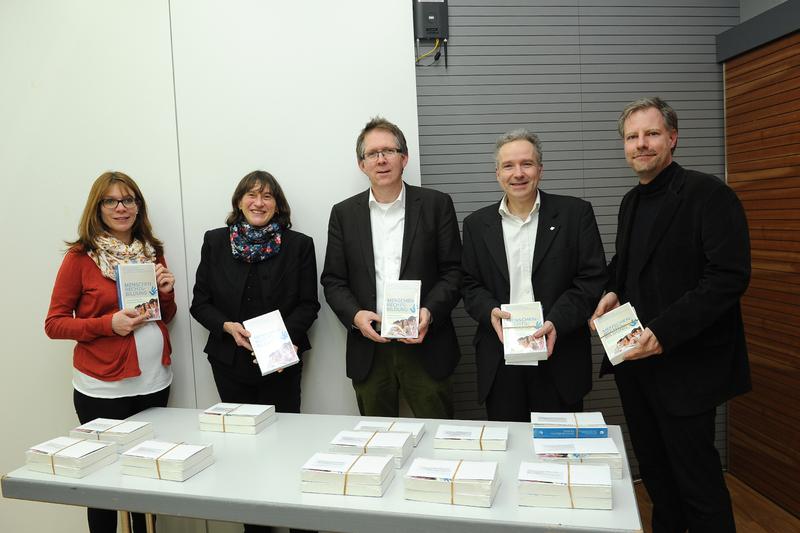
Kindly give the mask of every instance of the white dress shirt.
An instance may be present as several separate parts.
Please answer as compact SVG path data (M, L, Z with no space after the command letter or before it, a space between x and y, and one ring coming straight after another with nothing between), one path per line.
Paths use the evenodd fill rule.
M501 217L504 242L507 260L510 283L510 303L525 303L535 301L532 282L533 259L536 239L540 205L540 196L537 191L536 199L530 213L523 219L511 213L507 205L506 196L502 199L498 210Z
M375 264L376 300L377 314L382 315L384 288L385 280L399 280L402 252L402 245L404 233L405 203L405 184L394 201L387 203L381 203L377 201L371 189L369 193L369 204L374 260Z

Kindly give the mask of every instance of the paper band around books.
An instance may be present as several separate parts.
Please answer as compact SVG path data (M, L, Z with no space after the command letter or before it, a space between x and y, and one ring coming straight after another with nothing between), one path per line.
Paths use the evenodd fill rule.
M160 459L165 455L182 444L184 443L182 442L176 444L157 457L155 459L155 464L157 472L158 479L160 480L162 479L160 469Z
M567 464L567 472L568 476L567 483L567 487L570 500L570 508L573 509L575 508L574 503L572 491L571 480L571 466L573 465Z
M482 452L483 450L483 437L486 426L484 424L481 428L480 434L479 437L479 447Z
M226 416L228 416L234 411L243 405L244 404L236 404L235 407L229 408L226 412L221 414L222 420L222 433L226 432L226 427L225 420Z
M98 432L98 440L100 434L108 432L117 427L127 422L124 420L122 420L117 423L103 430Z
M363 454L366 454L367 452L367 448L372 439L376 436L378 432L376 431L374 431L367 441L365 443L363 447Z
M344 479L343 490L342 495L347 495L347 491L349 475L350 470L351 470L364 454L359 454L358 458L350 465L344 473Z
M51 470L53 475L55 475L55 470L54 459L55 455L67 449L84 441L82 439L77 442L72 443L57 450L49 455Z
M459 460L450 482L450 504L453 505L454 503L454 485L457 474L463 461L464 460Z

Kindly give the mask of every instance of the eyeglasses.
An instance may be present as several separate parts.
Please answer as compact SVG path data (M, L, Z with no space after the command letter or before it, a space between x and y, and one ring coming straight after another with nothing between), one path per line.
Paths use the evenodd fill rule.
M139 200L133 197L126 197L121 199L109 198L104 198L100 201L100 205L107 210L113 210L117 208L119 204L122 204L125 209L130 209L139 205Z
M364 159L371 161L377 161L378 157L382 155L388 159L393 158L401 154L401 150L394 148L387 148L385 149L368 152L364 154Z

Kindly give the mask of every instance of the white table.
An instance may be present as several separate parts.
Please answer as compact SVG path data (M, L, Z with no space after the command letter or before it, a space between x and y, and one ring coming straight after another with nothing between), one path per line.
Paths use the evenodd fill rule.
M353 428L362 417L346 416L278 413L278 420L256 436L202 432L198 430L197 409L157 408L135 415L131 419L153 422L156 439L178 442L214 444L215 464L183 483L121 475L119 461L82 479L74 479L29 471L23 467L10 473L2 479L3 496L11 498L207 519L354 533L432 532L606 531L639 532L641 526L627 460L623 464L623 480L613 480L613 511L521 507L517 505L517 475L520 461L534 459L529 424L509 423L508 451L433 450L433 435L441 420L425 420L425 434L382 498L299 493L300 466L315 452L328 450L328 443L338 431ZM501 484L491 509L408 501L403 498L403 475L414 457L497 461ZM619 426L611 426L608 430L621 452L625 453ZM481 425L478 421L465 421L458 424Z

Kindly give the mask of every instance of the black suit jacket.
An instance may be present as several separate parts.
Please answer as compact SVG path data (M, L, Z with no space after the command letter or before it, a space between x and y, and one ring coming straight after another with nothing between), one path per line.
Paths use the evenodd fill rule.
M614 372L644 372L649 365L646 375L656 389L666 410L675 415L689 415L706 411L734 396L750 389L749 366L739 299L748 286L750 274L750 249L748 227L742 206L735 194L725 183L711 175L685 169L673 162L655 179L668 178L666 199L655 220L641 271L633 274L638 277L642 300L636 310L641 322L652 331L662 345L663 353L638 361L625 362L614 368ZM637 199L637 188L623 197L619 212L616 253L609 266L610 278L608 290L624 295L629 237ZM605 359L600 373L613 370Z
M544 318L554 324L557 336L553 352L549 360L539 362L540 367L549 369L559 394L565 403L578 403L591 388L591 346L587 321L596 307L607 280L603 248L592 208L588 202L577 198L548 194L539 190L541 197L532 272L534 296L543 306ZM462 262L464 271L464 297L466 310L478 323L475 339L479 402L483 402L489 394L499 365L504 364L503 346L491 324L491 310L510 300L510 279L498 202L470 214L464 221L464 249Z
M190 311L193 317L210 332L204 350L209 356L229 365L233 362L236 345L232 337L223 330L224 321L240 321L240 310L246 281L251 264L235 259L232 254L228 226L205 232L200 261L198 266ZM279 310L292 340L301 353L311 348L307 333L316 318L320 306L317 295L316 264L313 240L304 234L285 229L282 234L281 250L277 255L264 261L260 266L262 295L265 303L264 313Z
M460 298L461 276L460 268L461 244L455 212L451 198L444 193L405 184L405 214L400 279L422 280L420 305L430 311L433 320L424 340L420 345L409 345L409 351L419 358L426 371L437 380L450 376L461 356L451 317L452 310ZM355 382L364 381L370 372L375 344L352 326L355 314L360 310L377 311L374 258L369 207L369 189L337 204L332 208L329 224L327 249L321 279L327 302L347 329L346 367L347 375Z

